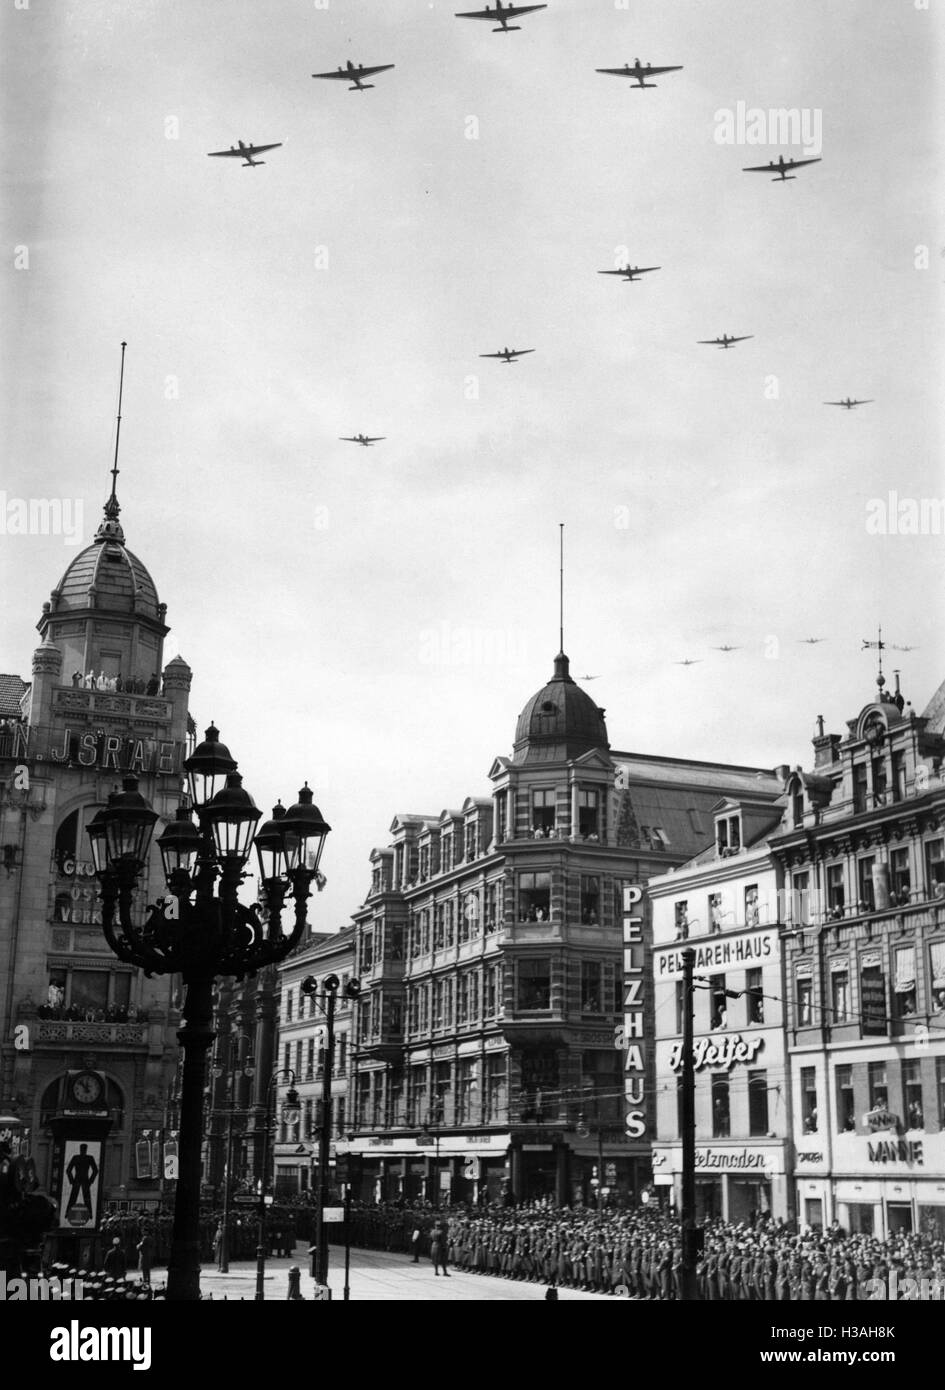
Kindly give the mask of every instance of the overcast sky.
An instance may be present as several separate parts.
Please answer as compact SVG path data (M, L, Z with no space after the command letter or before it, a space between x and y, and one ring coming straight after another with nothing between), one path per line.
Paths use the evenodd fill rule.
M309 780L332 827L316 926L337 927L365 896L369 855L398 811L435 812L487 791L491 759L510 752L518 710L550 674L558 642L558 522L566 522L565 649L606 713L614 748L747 763L808 762L816 715L840 732L874 689L875 661L860 646L882 624L904 687L920 711L943 678L941 535L869 534L870 499L941 499L941 320L942 16L901 0L559 0L506 36L423 0L70 2L3 9L5 198L3 481L7 497L82 499L87 542L108 492L121 339L128 339L119 488L127 542L153 573L178 650L195 669L192 708L200 729L215 718L261 808ZM0 669L28 675L42 602L76 552L58 536L0 536ZM792 108L821 123L823 149L722 143L724 114ZM310 77L349 60L397 65L364 94ZM594 70L636 60L684 66L644 92ZM784 185L741 169L781 154L823 156ZM259 169L206 155L237 142L284 142ZM596 272L626 261L662 268L632 285ZM513 367L477 356L507 345L536 349ZM723 332L755 335L729 352L696 344ZM359 431L388 437L369 451L337 439ZM821 404L850 395L876 401L850 412Z

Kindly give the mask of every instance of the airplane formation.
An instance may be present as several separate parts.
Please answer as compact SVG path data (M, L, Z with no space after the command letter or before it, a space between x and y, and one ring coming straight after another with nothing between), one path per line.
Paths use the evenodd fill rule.
M480 10L456 12L454 17L491 23L494 33L511 33L523 28L518 21L526 16L548 8L548 4L518 5L497 0ZM635 58L633 63L625 62L622 66L595 68L596 73L626 79L633 91L658 87L655 78L685 70L678 64L655 64ZM347 83L350 91L366 92L376 86L370 79L395 69L393 62L368 66L349 60L335 69L311 74L314 80ZM773 182L784 183L797 178L796 170L821 162L821 157L787 158L782 152L778 158L756 166L745 166L743 172L769 173ZM241 167L260 167L266 163L259 155L281 147L282 142L255 145L241 141L227 149L210 152L211 157L231 157L242 161ZM597 272L602 275L615 277L628 284L661 270L659 265L639 266L628 264ZM478 355L510 365L535 352L535 348L516 349L505 346L497 351ZM752 339L754 334L732 335L726 332L714 338L697 340L698 344L712 346L728 351L735 345ZM847 398L823 403L849 411L872 402L872 398ZM381 442L386 437L358 434L338 438L365 447ZM740 648L720 645L716 650L729 653ZM696 660L685 659L677 664L686 665L696 664ZM812 645L825 639L803 639Z

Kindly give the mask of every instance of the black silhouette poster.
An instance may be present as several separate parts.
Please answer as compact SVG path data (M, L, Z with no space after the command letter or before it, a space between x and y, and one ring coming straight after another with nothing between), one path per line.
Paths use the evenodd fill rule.
M63 1175L59 1206L59 1226L75 1230L92 1229L97 1227L102 1161L102 1142L94 1140L65 1140L62 1171Z

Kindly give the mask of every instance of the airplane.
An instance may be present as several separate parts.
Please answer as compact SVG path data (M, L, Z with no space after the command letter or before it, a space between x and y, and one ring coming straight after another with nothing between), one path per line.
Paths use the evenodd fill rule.
M256 159L252 156L280 147L282 142L258 146L244 144L240 139L238 146L231 146L228 150L215 152L208 152L208 157L231 157L235 156L243 158L246 162L242 167L255 167L263 165L267 162Z
M632 267L628 265L621 269L606 270L597 272L600 274L622 276L628 283L633 281L640 275L654 271L659 270L661 266L651 267Z
M672 664L676 664L686 666L690 666L694 664L701 664L701 659L683 659L685 660L676 661Z
M504 5L501 0L496 0L495 8L486 4L485 10L473 12L458 12L454 16L489 21L498 20L500 27L494 28L492 32L508 32L521 29L521 25L509 24L510 20L541 9L548 8L546 4L519 6L512 4Z
M579 677L579 679L586 681L590 681L600 678L596 675L590 675L586 674Z
M366 68L362 65L355 65L349 59L344 68L340 67L335 71L317 74L312 74L312 78L331 80L345 80L354 83L348 90L355 91L362 91L373 88L375 84L365 82L363 79L391 69L396 65L383 65Z
M849 398L838 401L825 402L825 404L833 406L838 406L849 410L866 403L872 403L872 399L863 400L853 399Z
M479 354L480 357L487 358L499 358L507 363L511 363L517 358L523 355L534 352L534 349L516 350L505 347L496 353Z
M733 336L724 334L720 337L713 340L697 340L700 344L709 345L715 345L726 350L730 348L732 344L752 338L755 335Z
M723 652L729 652L742 649L738 646L724 645L713 647L713 649Z
M743 172L762 172L769 173L774 171L776 176L775 181L785 181L789 179L795 179L796 175L789 173L789 170L822 161L820 157L800 160L789 159L786 162L783 155L779 155L778 161L769 161L768 165L756 166L748 166L743 168Z
M798 639L799 643L812 645L820 643L827 639L809 637L805 639Z
M387 437L368 437L362 433L352 437L339 437L341 442L353 442L363 446L367 447L376 442L380 442Z
M597 69L597 73L627 77L636 80L637 85L636 89L641 89L647 87L655 87L659 84L643 80L647 77L652 77L674 71L682 70L682 65L653 67L649 64L643 65L637 57L633 65L625 64L622 68L608 69Z

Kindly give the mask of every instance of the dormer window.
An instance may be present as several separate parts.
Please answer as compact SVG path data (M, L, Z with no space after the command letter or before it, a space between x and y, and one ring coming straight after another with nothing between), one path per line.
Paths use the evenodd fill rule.
M430 866L430 851L428 843L420 846L419 857L419 877L421 882L426 880L429 876Z
M441 837L442 859L441 867L443 872L448 872L453 866L453 839L451 834L445 834Z
M532 795L532 828L536 838L548 838L555 827L555 807L556 797L554 789L534 789Z
M720 818L716 822L717 851L720 857L725 857L737 853L741 847L740 818L737 814Z
M478 823L475 821L469 821L465 827L465 842L464 846L466 862L471 862L477 857L478 851Z
M794 829L803 827L804 809L804 803L803 788L799 782L795 787L792 796L792 816Z

